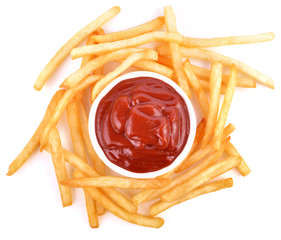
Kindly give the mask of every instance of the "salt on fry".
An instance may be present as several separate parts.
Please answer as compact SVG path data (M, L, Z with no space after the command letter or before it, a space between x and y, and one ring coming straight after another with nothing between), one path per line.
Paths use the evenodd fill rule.
M151 216L155 216L173 206L181 203L199 196L205 194L217 191L222 189L229 188L233 186L233 179L231 178L227 178L229 179L225 179L218 181L214 182L203 185L183 195L176 200L172 202L165 202L161 200L151 205L149 211Z
M181 47L181 52L183 57L194 58L196 59L200 59L212 62L222 62L223 65L230 66L234 63L238 69L238 70L255 79L261 83L273 89L274 89L274 81L270 78L264 74L235 59L231 58L215 52L204 49L192 48ZM170 49L166 46L160 46L156 49L160 55L170 55Z
M182 46L188 47L191 48L202 48L211 47L224 46L242 44L247 44L264 42L273 40L274 38L274 33L270 32L266 33L251 35L240 36L222 37L207 39L198 38L184 37L184 42L183 40Z
M116 6L110 9L95 20L83 28L72 37L56 54L45 67L39 75L35 83L34 88L37 90L41 90L41 89L44 85L48 79L54 72L62 62L68 55L74 47L78 46L80 42L82 42L86 37L112 18L117 14L120 12L120 8Z
M214 178L226 172L240 164L241 160L239 158L235 157L229 157L219 162L218 162L211 166L203 170L203 171L189 179L189 180L181 184L167 192L160 196L163 201L171 202L176 200L176 199L184 194L189 192L205 183Z
M71 55L72 59L73 59L85 56L85 55L98 54L104 53L121 49L126 48L136 47L142 45L152 42L172 42L181 43L183 40L183 36L178 33L171 33L163 32L157 31L159 32L152 32L143 34L136 37L131 38L117 41L108 43L103 43L97 44L90 46L84 46L75 48L71 50Z
M203 147L206 145L214 131L216 124L219 110L220 96L220 92L222 81L222 75L223 65L219 62L217 62L212 64L210 80L210 101L208 114L204 137L202 138L201 146Z
M29 158L38 146L39 147L41 134L47 124L52 113L59 100L60 100L65 91L66 90L58 90L54 95L51 100L47 108L44 116L40 124L29 141L20 153L13 161L10 165L9 168L7 175L10 176L14 174Z
M223 135L223 131L227 118L230 106L234 93L236 85L237 75L237 69L235 65L232 65L231 68L229 81L224 98L223 103L221 107L216 126L214 130L213 138L212 141L213 145L216 150L219 150Z
M151 32L160 28L164 23L164 17L159 17L155 19L153 19L153 20L143 24L127 29L122 31L110 33L102 35L96 35L92 37L95 42L99 43L112 42L135 37L141 35L145 33Z
M64 159L64 156L62 148L61 143L60 137L58 131L55 127L52 127L49 132L49 136L48 136L53 163L58 183L63 207L64 207L68 206L72 204L72 195L70 187L62 185L60 182L61 181L68 179L68 175Z

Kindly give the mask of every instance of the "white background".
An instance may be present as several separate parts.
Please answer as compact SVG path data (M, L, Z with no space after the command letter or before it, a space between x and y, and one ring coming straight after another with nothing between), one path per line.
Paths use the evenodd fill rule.
M1 42L0 47L1 75L0 98L1 109L0 126L0 239L150 239L276 239L280 239L281 207L280 186L281 180L280 131L280 105L281 101L280 80L280 33L280 9L275 0L253 1L238 0L234 1L157 1L153 0L129 1L35 1L1 1L0 8ZM234 177L234 188L199 197L177 206L161 214L166 221L161 229L151 229L133 225L117 218L108 212L100 218L100 227L92 230L88 224L81 190L74 190L74 203L70 207L62 208L50 154L36 152L26 164L15 174L11 177L6 176L8 166L21 150L34 132L42 117L49 100L63 79L78 68L80 61L67 59L42 90L38 92L33 89L33 85L39 73L55 53L73 34L112 6L118 4L121 8L121 12L103 28L107 31L118 31L148 21L163 14L163 5L172 4L177 17L178 29L184 35L194 37L209 37L251 34L273 31L277 36L272 42L249 45L215 48L214 50L242 61L268 75L275 80L276 88L272 90L259 84L256 89L238 89L235 93L228 120L238 128L232 135L232 141L253 171L245 179L234 171L225 175ZM60 125L64 147L70 148L68 129Z

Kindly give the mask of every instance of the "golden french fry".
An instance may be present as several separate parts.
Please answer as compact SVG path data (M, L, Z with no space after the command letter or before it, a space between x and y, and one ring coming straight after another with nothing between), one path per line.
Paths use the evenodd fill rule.
M56 128L52 127L49 132L49 137L48 135L49 141L50 149L52 156L53 163L58 183L63 207L64 207L68 206L72 204L72 195L70 187L66 186L64 186L59 182L68 179L68 175L64 159L64 156L61 144L61 142L59 134Z
M60 100L65 91L66 90L58 90L52 98L48 106L44 116L40 124L29 141L20 153L13 161L10 165L9 168L7 175L10 176L13 174L24 164L39 145L40 143L40 136L43 130L47 124L52 113L59 100Z
M203 171L196 175L192 177L187 181L179 185L167 192L160 196L163 201L171 202L175 200L179 197L186 193L187 193L198 187L212 179L226 172L240 164L241 161L240 158L234 157L229 157L225 159L214 164L209 167L205 168Z
M128 57L115 69L111 72L110 72L106 75L99 81L96 83L92 90L92 93L91 98L93 102L94 100L97 96L103 89L108 84L117 77L128 68L134 64L137 61L144 58L149 58L150 54L150 51L144 51L142 52L133 53Z
M156 188L161 188L166 186L170 183L170 179L142 179L126 178L122 177L106 176L99 176L101 177L97 177L78 179L70 179L60 182L63 184L67 186L74 187L113 187L131 189Z
M184 73L182 62L182 58L179 45L178 43L170 42L169 45L171 53L173 67L176 79L179 85L184 91L189 98L191 98L191 93L188 85L188 81L186 76ZM175 15L171 6L165 6L164 9L165 22L167 31L173 33L177 33L176 20Z
M225 179L218 181L206 184L195 189L187 193L180 197L176 200L172 202L165 202L160 200L152 205L150 207L149 211L151 216L155 216L173 206L181 203L188 200L192 199L201 195L217 191L222 189L229 188L233 186L233 179L231 178L227 178L229 179Z
M215 128L218 116L220 99L220 92L222 81L222 75L223 65L219 62L214 62L211 69L210 86L210 102L207 120L204 136L202 140L201 145L203 147L208 143L209 139L213 133Z
M231 142L228 142L225 149L226 153L230 155L231 156L235 156L240 158L241 160L241 162L237 167L238 170L242 176L247 176L251 171L247 164L240 154Z
M159 17L155 19L152 19L154 20L148 22L123 31L110 33L102 35L96 35L92 37L95 42L99 43L112 42L135 37L141 35L145 33L151 32L155 30L160 28L164 23L164 17Z
M206 156L214 150L213 146L211 142L209 142L205 147L201 148L200 148L191 154L191 155L184 159L184 160L181 165L180 165L176 171L176 173L182 172L183 171L188 168L195 163L201 159ZM235 129L234 125L230 123L225 128L223 132L223 140L225 140Z
M193 48L203 48L210 47L223 46L241 44L246 44L263 42L270 41L274 39L274 33L270 32L266 33L264 33L252 35L239 36L223 37L207 39L198 38L184 37L184 42L183 40L182 46Z
M79 44L84 39L90 34L100 27L106 22L112 18L118 13L119 13L120 9L119 7L115 6L100 16L95 20L83 28L72 37L56 54L45 67L39 75L35 83L34 88L37 90L41 90L41 89L49 78L61 63L71 51L71 50Z
M87 148L88 153L94 165L95 170L101 175L105 175L105 168L104 164L95 151L92 145L91 140L89 135L88 124L88 115L87 113L84 105L83 102L80 102L79 105L80 118L80 122L81 126L82 134L85 144Z
M200 59L212 62L222 62L223 65L230 66L234 63L238 69L238 70L255 79L261 83L273 89L274 89L274 82L271 78L260 72L237 60L205 49L191 48L181 47L181 52L183 57L187 57L191 58ZM160 55L170 55L170 50L168 46L160 46L156 49Z
M131 38L117 41L108 43L103 43L97 44L90 46L85 46L79 47L72 49L71 54L72 59L78 58L86 55L99 54L117 50L125 48L129 48L138 46L146 44L152 42L172 42L181 43L183 40L183 36L178 33L156 32L149 32L151 33L147 33Z
M230 141L230 136L229 138L225 140L220 150L219 151L215 151L206 158L202 160L202 161L192 168L190 169L186 172L180 175L173 179L169 185L160 189L155 190L147 199L147 201L154 199L176 187L183 183L187 181L204 170L205 169L213 164L219 160L223 153L225 148L225 144Z
M216 150L220 149L220 145L222 140L223 135L223 131L227 118L230 106L234 93L236 85L237 75L237 68L233 65L232 65L230 73L230 77L226 92L224 96L224 100L219 114L216 126L214 130L213 139L212 138L213 145Z
M126 49L122 49L111 52L101 56L95 58L82 67L67 78L65 80L61 85L61 87L69 87L71 88L75 86L94 71L104 66L106 63L127 57L132 54L138 52L139 52L143 49L132 48L128 48ZM150 59L152 54L156 59L157 57L157 53L152 50L148 50L151 51L149 57Z
M92 84L102 78L100 77L102 76L97 76L93 75L95 76L90 76L83 81L79 86L66 90L58 102L55 106L47 123L41 134L40 139L40 148L41 150L45 148L46 147L48 131L49 131L50 127L55 126L59 120L61 116L67 105L74 96Z
M90 165L76 155L65 149L63 149L64 156L66 161L74 167L76 168L86 176L89 177L96 177L100 176ZM107 187L105 188L101 188L102 191L106 194L115 202L121 207L127 211L133 213L137 212L137 207L129 200L118 191L114 188Z
M208 114L209 107L209 103L208 99L197 78L193 71L192 67L188 59L184 62L183 67L184 71L189 81L189 82L193 89L198 99L200 107L205 118L207 118Z
M162 218L152 217L141 215L136 213L132 213L128 212L116 204L101 191L100 190L96 188L92 188L88 187L89 188L84 188L96 202L103 206L106 209L118 217L128 222L136 224L143 226L158 228L162 226L164 224L164 220ZM82 178L85 176L82 174L80 175L76 174L76 177Z

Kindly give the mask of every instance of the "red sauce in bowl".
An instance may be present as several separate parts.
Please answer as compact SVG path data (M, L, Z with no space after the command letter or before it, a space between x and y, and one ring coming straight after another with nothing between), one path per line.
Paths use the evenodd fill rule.
M137 173L144 173L156 171L166 167L170 165L182 151L187 141L190 130L189 114L185 102L179 94L169 85L161 80L149 77L139 77L125 80L124 80L113 87L103 98L100 102L97 109L95 121L95 129L98 142L108 160L120 167L129 171Z

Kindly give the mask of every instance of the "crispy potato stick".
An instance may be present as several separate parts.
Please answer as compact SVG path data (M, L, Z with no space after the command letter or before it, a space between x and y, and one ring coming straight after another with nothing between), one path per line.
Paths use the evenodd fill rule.
M235 64L239 71L240 71L262 83L271 88L274 89L274 81L270 78L264 74L235 59L204 49L192 48L181 47L181 52L183 57L186 57L198 59L202 59L207 61L214 62L220 61L223 65L230 66L233 64ZM160 46L156 49L160 55L170 55L170 49L166 46Z
M67 186L74 187L113 187L129 189L134 189L153 188L151 189L157 188L161 188L166 186L170 183L170 179L139 179L129 178L110 176L101 176L99 177L88 178L78 179L70 179L60 182L63 184Z
M70 87L70 88L75 86L91 73L99 68L104 66L106 63L127 57L132 54L138 52L139 52L143 49L131 48L127 48L129 49L121 49L95 58L89 62L83 67L78 70L69 76L61 85L61 87ZM156 58L158 58L157 54L154 50L150 50L152 55ZM151 58L151 56L148 57Z
M231 178L227 178L229 179L225 179L207 184L199 187L195 189L190 192L183 195L176 200L172 202L165 202L160 200L152 205L151 204L149 211L151 216L155 216L173 206L181 203L188 200L192 199L201 195L217 191L222 189L229 188L233 186L233 179Z
M100 190L96 188L92 188L88 187L89 188L84 188L96 202L100 204L106 209L116 216L128 222L136 224L143 226L158 228L162 226L164 224L164 220L162 218L152 217L141 215L136 213L132 213L128 212L116 204L109 198ZM84 177L83 173L82 175L76 175L76 177L82 178Z
M127 58L115 69L111 72L110 72L106 75L99 81L96 83L92 91L92 95L91 98L93 102L94 100L103 88L107 85L118 76L137 61L146 57L149 57L149 51L142 51L144 52L140 52L134 53Z
M188 80L185 74L184 73L181 54L179 44L170 41L169 45L171 53L173 67L176 79L176 80L179 85L184 91L189 98L191 98L191 93L188 84ZM175 15L171 6L165 6L164 9L165 22L167 31L173 33L177 33L176 20Z
M60 184L60 180L61 181L68 179L68 175L64 159L64 156L61 144L61 142L59 134L56 128L52 127L49 132L49 140L50 148L52 156L53 163L57 179L61 196L62 203L63 207L64 207L68 206L72 204L72 197L71 188L67 186Z
M155 30L160 28L164 23L164 17L158 17L158 18L140 25L136 26L132 28L117 32L115 32L103 35L97 35L93 36L93 40L98 43L111 42L135 37L141 35L145 33L151 32Z
M146 44L152 42L172 42L181 43L183 40L183 36L178 33L156 32L149 32L151 33L147 33L131 38L117 41L108 43L103 43L97 44L90 46L85 46L79 47L72 49L71 54L72 59L78 58L87 55L104 53L121 49L126 48L134 47Z
M91 166L76 155L69 151L65 149L63 149L65 160L70 164L88 177L98 177L100 176ZM121 207L127 211L132 213L136 213L137 211L137 207L129 200L118 191L114 188L107 187L105 188L101 188L102 191L106 194L115 202Z
M101 79L101 76L97 76L93 75L95 76L90 76L83 81L79 85L74 88L69 89L65 91L63 95L57 103L54 108L45 127L42 132L41 136L40 137L40 148L41 150L45 148L47 140L47 135L49 130L51 126L55 126L59 120L61 116L67 105L73 97L81 91L82 91L89 86L100 79Z
M78 102L70 102L67 106L66 110L67 114L67 119L70 131L73 146L76 154L82 159L86 162L87 162L87 156L83 136L82 138L81 126L79 116L79 109ZM98 227L99 225L96 210L93 211L93 209L96 209L96 205L93 199L89 196L87 192L84 192L85 197L85 201L89 222L90 226L94 228Z
M48 106L44 116L40 124L29 141L20 153L13 161L10 165L9 168L7 175L10 176L13 174L24 164L39 145L40 136L43 130L47 124L53 110L59 101L63 94L64 94L65 90L58 90L52 98Z
M105 175L105 168L104 164L95 151L92 145L91 140L89 135L88 124L88 115L87 113L84 105L83 102L80 102L79 105L80 119L82 134L85 144L87 148L88 153L94 165L95 170L101 175Z
M34 88L37 90L41 90L41 89L49 78L74 47L78 46L79 43L83 41L86 37L100 27L109 20L119 13L120 9L119 7L115 6L100 16L95 20L83 28L72 37L56 54L45 67L39 75L35 83Z
M231 142L228 142L225 149L226 153L230 155L231 156L235 156L240 158L241 160L241 162L237 167L238 170L242 176L247 176L251 171L244 159L243 159L237 150Z
M270 41L274 39L274 33L270 32L266 33L264 33L252 35L240 36L223 37L207 39L197 38L184 37L184 42L183 40L182 46L193 48L203 48L210 47L223 46L241 44L246 44L263 42Z
M223 131L227 118L230 106L234 93L236 85L237 73L237 68L233 65L232 65L230 73L230 78L226 91L224 98L224 100L221 108L220 111L217 122L216 127L215 127L212 141L213 145L216 150L219 150L223 135Z
M226 172L240 164L241 161L240 158L234 157L229 157L225 159L214 164L209 167L204 169L203 171L196 175L192 177L187 181L181 184L167 192L160 196L163 201L171 202L176 200L176 199L184 194L189 192L205 183L214 178Z
M225 144L230 141L230 137L224 141L224 143L221 148L220 151L215 151L210 155L206 158L204 159L198 164L186 172L180 175L173 179L169 185L160 189L155 190L147 199L147 201L154 199L167 192L179 185L187 181L204 170L205 169L213 164L219 160L223 153L225 148Z
M208 80L210 79L211 71L208 69L194 65L192 65L192 68L196 76L201 80ZM251 88L255 88L256 86L256 82L254 79L250 78L241 77L237 77L237 82L236 86L238 87ZM160 55L158 55L158 63L159 63L166 66L170 68L173 68L172 62L171 58ZM229 75L225 74L222 74L222 82L226 84L227 84L229 79ZM200 81L202 87L206 92L208 88L208 92L209 90L209 85L207 88L206 83L207 82ZM222 90L222 94L224 94L224 92L222 88ZM222 87L223 88L226 86L222 86Z
M210 101L208 114L204 137L202 138L201 146L203 147L208 143L209 139L213 133L216 125L219 110L220 96L220 92L222 81L222 75L223 65L219 62L214 62L211 69L210 86Z
M173 75L173 69L159 63L152 60L147 60L143 59L145 60L139 60L135 62L132 66L139 69L147 71L155 72L167 77L171 79L172 79ZM121 62L119 59L117 62Z
M199 79L201 86L204 90L205 91L209 92L210 90L210 85L209 81L204 80L200 79ZM220 90L220 94L223 95L225 94L226 90L226 86L223 84L222 83Z
M82 136L82 132L81 127L79 116L79 107L78 102L69 102L66 108L68 126L69 126L72 142L74 148L74 152L81 158L85 161L87 161L87 155L85 147L84 140Z
M181 165L180 165L176 171L176 173L182 172L183 171L188 168L195 163L201 159L206 156L214 150L213 146L211 142L210 142L205 146L206 147L200 148L191 154L191 155L184 159L184 160ZM223 139L225 140L235 129L234 125L230 123L224 130L223 133Z
M189 82L193 89L198 99L200 107L205 118L207 118L208 114L209 104L209 102L205 93L200 84L200 83L197 78L193 71L192 67L188 59L184 62L183 67L184 71L189 81Z

